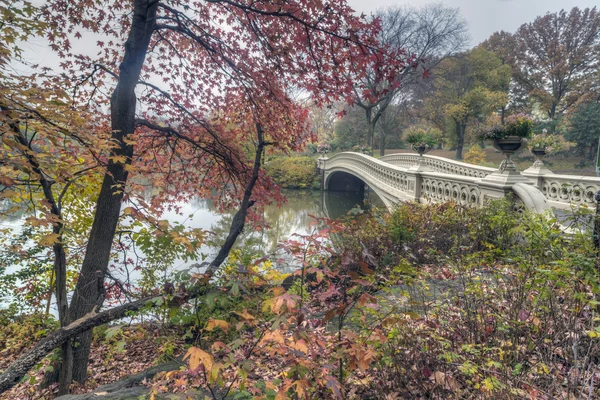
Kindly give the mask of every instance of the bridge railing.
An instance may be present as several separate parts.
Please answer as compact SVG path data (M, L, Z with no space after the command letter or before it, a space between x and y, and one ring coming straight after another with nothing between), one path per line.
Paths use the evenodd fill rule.
M535 184L541 191L551 207L562 209L570 209L580 207L596 207L594 198L595 194L600 190L600 178L586 176L564 175L550 173L536 176L529 175L525 171L524 175L533 180Z
M323 184L326 188L329 176L336 171L343 171L354 175L361 179L375 191L388 206L403 200L440 201L454 200L458 203L467 205L483 205L489 198L500 197L512 192L538 211L550 207L566 210L575 208L595 206L594 196L600 189L600 178L593 177L555 174L546 169L529 169L520 174L504 175L494 168L482 167L434 156L424 156L421 160L417 154L394 154L377 159L363 154L347 152L337 154L329 158L320 158L319 166L323 172Z
M441 173L461 176L465 176L482 178L496 171L496 169L487 167L479 166L435 156L424 155L423 158L427 167L433 171ZM419 163L419 154L403 153L397 153L384 156L379 158L379 160L393 165L408 168Z

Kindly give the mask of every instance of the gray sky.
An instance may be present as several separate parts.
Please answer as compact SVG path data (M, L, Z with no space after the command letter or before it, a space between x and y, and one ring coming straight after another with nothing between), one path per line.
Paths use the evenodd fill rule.
M589 7L600 6L600 0L445 0L441 2L448 7L460 8L462 16L466 19L472 39L471 45L475 45L485 40L494 32L502 30L512 32L516 31L523 23L532 22L535 18L548 12L556 12L562 9L569 10L576 6L582 9ZM347 0L351 7L357 11L368 14L379 8L396 5L410 5L416 7L438 1L433 0Z

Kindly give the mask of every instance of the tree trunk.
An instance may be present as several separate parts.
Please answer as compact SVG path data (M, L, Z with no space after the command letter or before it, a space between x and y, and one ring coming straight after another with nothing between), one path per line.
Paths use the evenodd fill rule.
M373 154L373 150L374 134L375 128L374 124L372 120L372 109L369 107L366 111L367 120L368 124L368 141L367 145L369 152L369 153L372 157Z
M385 154L385 147L386 143L385 139L387 138L385 136L382 132L380 135L379 150L379 154L382 158Z
M135 90L156 21L157 2L146 0L135 0L132 24L128 38L125 44L125 53L120 68L120 76L116 87L111 97L111 116L112 138L118 146L113 152L106 171L97 202L96 210L82 267L71 303L70 316L72 321L78 320L104 301L104 280L108 265L112 243L120 214L121 204L128 176L126 165L131 163L133 152L133 146L125 144L124 138L135 131L136 94ZM72 371L72 378L79 382L85 381L87 377L87 369L92 331L88 330L73 339L73 343L67 342L68 346L72 348L72 353L67 348L62 362L68 364L62 367L66 374L60 377L67 385L70 380L69 371Z
M155 307L160 303L155 300L161 299L163 295L157 295L122 305L99 313L95 312L95 306L91 311L67 326L51 333L22 355L0 374L0 394L17 384L26 373L45 356L55 348L69 342L71 337L88 332L94 327L122 318L129 312L137 311L145 307ZM254 203L250 199L259 176L264 149L269 143L265 142L261 126L257 124L257 131L258 141L254 164L250 179L245 189L243 199L231 225L229 234L214 260L209 264L203 279L195 286L191 287L187 293L189 301L205 294L210 287L209 282L210 278L218 269L229 253L238 236L243 230L248 209Z
M456 123L456 130L457 138L456 159L460 160L464 159L462 154L464 145L465 133L466 124L458 123Z
M67 290L66 284L67 280L67 273L66 256L62 242L62 235L59 235L59 242L53 246L55 259L54 264L56 288L57 305L61 327L67 326L70 322L70 317L68 305ZM72 374L72 363L63 363L60 364L59 381L59 394L69 393L68 392ZM69 355L71 350L70 346L64 343L61 348L61 352L64 360L65 354ZM54 231L59 231L63 228L55 226ZM60 379L63 375L65 379ZM56 379L55 375L52 379Z
M146 306L153 306L157 304L155 300L161 298L161 296L154 296L152 297L129 303L98 313L91 312L80 319L51 333L28 350L9 366L0 376L0 393L2 393L18 383L25 374L44 357L54 349L66 342L73 336L82 332L91 331L92 328L123 317L129 312L138 310ZM196 296L205 292L198 290Z

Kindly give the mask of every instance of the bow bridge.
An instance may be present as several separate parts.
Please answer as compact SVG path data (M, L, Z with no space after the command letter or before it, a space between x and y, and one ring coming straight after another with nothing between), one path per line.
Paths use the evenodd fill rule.
M512 193L517 207L533 210L540 213L553 208L561 210L573 210L574 208L595 206L594 196L600 189L600 178L581 176L554 174L540 162L536 162L532 167L519 173L512 164L498 169L483 167L434 156L420 156L416 154L392 154L377 159L367 155L351 152L343 152L332 156L319 158L318 164L321 174L321 186L323 190L360 191L366 186L380 197L388 208L401 201L440 202L452 200L462 205L483 206L491 199L503 197Z

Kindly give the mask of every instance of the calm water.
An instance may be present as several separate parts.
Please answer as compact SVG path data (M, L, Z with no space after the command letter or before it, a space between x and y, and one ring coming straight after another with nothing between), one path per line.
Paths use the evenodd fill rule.
M315 218L324 218L336 219L345 215L353 208L363 205L363 197L356 193L286 190L282 193L287 197L287 204L281 207L273 205L265 207L263 215L264 229L257 229L249 225L238 238L235 248L255 254L275 256L282 270L294 269L298 265L293 258L280 249L280 244L296 235L308 235L315 229ZM174 222L179 222L190 228L199 228L212 232L211 239L215 246L204 245L199 251L210 261L227 234L234 213L219 213L210 201L199 199L181 205L180 214L173 212L165 213L161 218ZM144 279L143 272L118 268L110 272L118 279L134 285ZM0 220L0 229L10 227L17 232L21 227L27 215L16 215L12 218ZM165 277L178 270L185 269L195 261L174 260L162 273ZM19 269L19 265L8 267L5 273L14 273ZM380 206L380 200L371 195L369 202ZM136 255L143 258L144 254L138 248ZM0 295L0 307L3 302Z
M284 256L278 249L280 244L297 235L308 235L315 229L315 218L324 218L337 219L344 216L353 208L363 206L363 198L357 193L284 190L283 194L287 197L287 204L281 207L274 205L265 207L263 215L264 224L263 229L255 230L252 226L248 226L236 241L236 248L250 251L255 254ZM204 200L198 200L183 205L180 216L174 213L166 213L163 218L182 223L189 227L207 230L213 233L213 241L217 246L225 240L234 213L220 215L210 201ZM201 250L202 253L209 255L208 260L216 253L217 247L204 246ZM179 261L172 267L177 268L185 266L185 262ZM368 198L370 202L377 204L377 199Z

